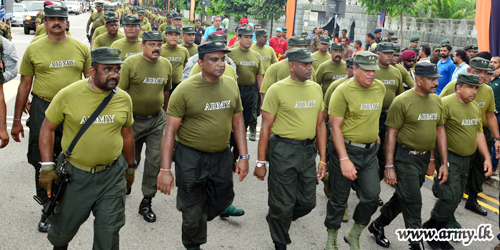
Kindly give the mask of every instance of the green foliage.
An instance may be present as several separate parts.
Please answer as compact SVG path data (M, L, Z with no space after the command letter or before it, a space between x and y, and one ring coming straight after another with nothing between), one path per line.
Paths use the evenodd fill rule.
M250 15L254 18L263 22L270 20L277 20L285 14L285 7L287 3L287 0L249 0L250 4L254 5L249 9Z
M362 7L366 8L366 13L369 14L376 15L380 14L381 10L384 9L387 16L392 18L399 17L404 13L410 14L414 16L421 16L421 13L425 13L431 9L431 2L428 0L358 0L361 4Z
M432 18L455 19L475 19L476 7L476 0L432 0Z

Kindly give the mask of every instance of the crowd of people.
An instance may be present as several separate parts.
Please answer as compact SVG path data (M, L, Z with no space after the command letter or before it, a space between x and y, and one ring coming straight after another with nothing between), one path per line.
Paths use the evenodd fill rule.
M95 215L93 249L119 249L119 232L125 222L124 196L131 194L143 147L145 151L141 189L143 198L138 207L145 221L153 223L157 220L151 204L158 191L170 195L172 188L177 187L177 208L182 214L182 243L186 249L195 250L207 242L207 222L217 217L242 216L246 211L234 207L233 172L243 181L249 172L250 156L246 140L256 141L258 117L262 120L253 176L262 181L267 177L269 211L266 217L275 250L286 249L291 242L288 232L293 221L310 213L316 207L316 185L322 180L328 200L324 225L327 230L325 250L339 249L339 228L349 219L347 203L352 188L359 199L353 215L354 224L343 237L352 249L360 249L360 238L365 228L374 236L376 244L389 248L390 241L384 230L401 212L407 229L461 229L454 215L464 192L469 195L464 208L480 215L488 214L477 202L484 181L496 171L500 154L500 141L498 112L500 103L500 58L486 51L480 52L475 44L453 49L448 38L436 46L420 44L418 35L411 36L409 47L401 48L393 31L378 29L366 35L365 45L358 39L352 43L345 29L336 40L320 27L310 36L306 33L294 36L284 27L277 28L273 38L268 30L243 18L235 30L236 36L228 40L229 16L215 16L211 26L204 30L201 20L195 20L195 26L184 26L182 13L155 8L126 5L112 7L98 2L85 27L90 47L70 35L67 8L46 1L37 21L37 34L26 50L20 64L21 79L17 94L11 137L18 143L24 135L21 117L24 112L29 114L28 162L35 167L36 194L43 201L51 200L53 187L64 173L71 177L54 215L38 221L38 231L48 233L48 239L55 249L65 249L91 212ZM0 82L8 82L17 75L18 58L14 47L4 32ZM430 217L422 216L422 196L420 190L426 175L434 177L433 192L437 199ZM6 111L3 89L0 84L0 148L7 146ZM385 203L380 199L381 179L395 188L393 196ZM455 249L447 240L429 240L428 244L434 249ZM424 249L424 240L410 240L410 249ZM380 205L380 217L371 218Z

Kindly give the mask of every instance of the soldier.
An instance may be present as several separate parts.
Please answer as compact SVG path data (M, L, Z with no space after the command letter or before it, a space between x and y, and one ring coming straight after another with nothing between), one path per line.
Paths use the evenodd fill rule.
M381 209L381 215L371 223L369 230L375 237L377 245L389 248L390 242L384 235L384 227L388 225L402 212L406 228L417 229L422 228L421 217L422 200L420 190L426 175L434 174L434 168L429 165L432 152L436 144L441 160L438 176L441 185L447 181L448 173L447 146L446 136L442 114L442 106L440 98L433 94L436 90L438 83L437 78L442 76L437 73L436 65L426 62L416 64L417 83L414 89L409 90L395 98L389 109L386 122L387 128L385 156L386 156L386 164L384 174L385 181L396 188L394 195ZM410 249L424 249L422 240L410 241Z
M115 88L119 83L120 65L124 63L119 58L119 50L104 47L92 51L92 65L89 69L91 78L78 81L57 93L48 109L40 131L40 151L42 155L42 167L39 180L40 185L46 189L50 197L52 182L58 180L58 175L63 167L71 178L56 210L57 212L49 218L51 223L48 234L49 242L58 250L67 249L69 243L92 211L95 218L94 223L94 249L119 249L119 232L125 221L125 212L124 195L126 186L129 182L123 172L134 170L134 144L131 126L134 121L132 117L132 103L129 95L122 90ZM60 124L64 124L62 151L57 159L58 169L53 161L54 132ZM85 122L94 122L83 135L68 156L66 153L72 141ZM101 103L112 92L116 92L95 121L87 121Z
M90 17L89 18L86 28L86 33L90 44L91 40L91 39L95 30L96 29L101 26L105 24L103 9L103 2L96 2L95 4L97 11L97 12L92 13ZM89 32L90 25L92 22L92 28L90 31L90 35Z
M3 85L17 76L18 72L18 65L19 58L16 51L14 44L10 42L5 33L4 32L0 38L0 49L1 47L0 54L1 63L2 67L0 69L0 142L0 148L4 148L9 142L9 136L7 130L6 118L7 113L6 108L6 102L3 89Z
M168 26L172 25L173 21L173 17L172 12L168 11L167 14L167 26Z
M400 57L402 53L401 54L401 49L399 44L393 44L393 51L394 49L393 58L391 64L393 66L398 68L397 66L400 62Z
M492 166L489 152L485 137L483 133L481 121L481 113L475 101L476 94L479 87L483 87L484 85L479 84L479 77L475 75L467 73L463 73L458 76L455 94L442 98L444 124L448 141L448 159L450 163L448 181L438 186L439 199L437 200L431 213L431 218L423 224L423 228L429 229L434 228L439 231L440 229L445 228L448 222L452 220L453 215L460 201L465 188L470 162L473 157L477 147L484 159L484 168L491 170ZM429 245L434 249L455 249L446 241L428 241ZM435 153L435 158L433 154L430 159L436 159L430 163L440 167L441 163L439 155Z
M319 39L319 50L312 54L311 56L317 60L312 63L313 69L317 72L319 65L326 61L330 60L332 57L328 52L330 48L330 41L329 37L325 36L320 36Z
M45 19L44 12L45 11L41 10L37 13L35 21L35 32L38 29L39 25L43 23ZM54 4L50 1L46 1L42 4L44 4L44 9L47 6L52 5Z
M420 36L417 34L410 36L410 43L409 48L412 49L418 49L418 47Z
M486 79L492 76L487 74L490 69L488 60L479 57L475 57L470 62L470 66L467 70L467 72L479 76L479 82L483 87L477 89L477 94L475 99L481 112L481 119L484 133L489 151L490 152L494 140L495 151L498 156L500 149L500 138L497 120L495 113L495 107L494 94L492 88L485 84L492 80ZM468 175L467 184L469 191L469 196L466 203L465 208L481 215L487 216L487 211L478 204L477 199L477 195L482 192L482 186L487 176L491 175L491 170L484 168L484 164L485 159L478 149L472 159L472 163ZM447 84L439 96L444 97L452 94L457 91L453 88L456 84L456 79Z
M194 44L195 38L195 34L196 32L194 27L184 27L183 29L182 27L183 44L182 42L181 46L187 49L189 53L189 57L191 57L198 53L198 45Z
M342 59L343 54L344 50L344 47L342 43L332 43L330 51L331 59L326 61L319 66L316 75L317 82L322 88L323 94L325 94L328 88L332 82L341 78L346 77L346 70L345 72L346 64Z
M95 40L93 46L94 49L101 47L110 47L112 43L120 39L125 38L125 36L119 29L120 24L119 23L117 17L107 17L105 27L107 31L108 32L98 36Z
M174 13L172 16L172 25L178 27L181 32L180 33L180 38L178 42L178 43L182 44L183 42L182 36L183 20L183 15L180 13Z
M134 111L134 123L132 127L135 144L135 158L138 165L140 161L143 143L146 143L146 157L144 165L144 169L142 185L142 192L144 197L139 208L139 212L147 222L156 222L156 216L151 207L152 200L155 196L157 190L156 179L160 170L160 153L161 141L166 120L166 115L165 111L168 103L169 90L171 89L172 77L172 67L169 61L161 56L162 47L161 49L162 34L158 31L146 31L143 37L141 46L143 53L129 57L125 61L126 65L122 66L119 87L129 93L131 97ZM129 188L127 191L128 195L131 191Z
M261 87L264 73L264 68L261 60L261 56L256 52L250 49L252 45L252 40L253 30L249 27L245 27L238 30L238 34L241 44L230 51L232 52L227 55L236 63L237 67L238 84L242 101L243 109L243 113L245 128L246 129L253 120L256 120L256 113L253 111L257 106L256 102L258 93L254 85L257 85L258 89Z
M399 69L402 76L405 90L409 90L408 89L413 87L415 83L415 74L413 68L416 62L415 61L415 52L411 50L406 50L400 55L401 63L396 65L395 67Z
M375 37L375 41L377 44L381 42L382 42L382 29L375 29L373 33Z
M432 56L433 55L431 59L430 57L430 62L436 64L437 64L440 59L440 52L441 48L440 45L437 45L433 46Z
M266 217L274 244L276 249L283 250L291 242L288 232L292 221L308 214L316 206L316 181L322 179L326 170L326 126L322 113L323 109L322 94L321 88L314 82L308 80L312 74L312 62L316 60L307 49L295 48L287 53L291 75L275 84L268 91L263 106L263 119L259 142L257 163L254 174L259 180L264 180L266 173L266 158L269 162L269 196L268 200L269 211ZM316 157L319 150L320 162L317 166L316 173Z
M141 30L140 22L140 18L130 15L124 17L124 27L125 37L118 40L112 43L111 48L116 48L121 50L120 56L123 61L130 56L142 53L142 50L140 46L142 39L138 37Z
M202 73L188 79L181 84L171 97L167 111L167 123L162 143L162 167L158 177L158 189L165 194L170 194L170 190L174 188L174 178L171 172L172 158L175 159L177 191L177 208L183 213L182 234L182 239L184 247L195 250L199 249L200 245L206 243L207 231L207 223L223 212L232 202L234 195L232 180L232 156L228 146L231 130L234 130L235 139L242 154L235 170L236 174L240 174L240 183L248 173L248 156L241 100L237 84L234 80L223 75L225 64L225 53L229 53L222 42L207 42L199 46L199 62ZM203 186L197 183L205 183Z
M104 17L105 25L102 26L96 29L92 35L91 48L92 49L94 48L94 44L97 37L108 32L108 28L106 25L108 19L111 18L116 19L117 22L119 20L117 19L116 18L115 13L111 11L108 11L104 13ZM122 35L121 38L125 37L124 36L120 29L116 29L118 30L116 31ZM118 23L115 24L119 25ZM105 46L108 47L110 46Z
M395 33L393 32L395 31L387 30L386 37L386 39L381 42L388 42L392 43L393 41L392 39Z
M337 237L343 217L352 183L355 182L357 187L357 194L360 200L353 217L356 222L344 238L352 249L359 249L359 237L363 230L369 222L372 214L376 211L380 188L378 172L377 152L379 148L378 136L378 123L386 89L381 81L375 79L375 71L379 69L377 62L377 55L367 51L355 53L353 67L354 77L346 81L336 88L332 95L328 111L333 144L335 149L329 156L327 168L329 173L329 182L332 193L327 204L327 214L325 220L325 225L328 230L328 235L325 250L339 249L337 243Z
M164 33L166 36L166 42L162 48L161 56L169 60L172 65L172 86L170 96L177 86L181 81L184 67L188 61L189 57L189 51L184 47L178 45L179 36L181 32L179 27L175 26L170 26L166 28Z
M150 30L152 30L150 23L149 23L147 18L145 18L145 12L144 10L140 10L139 12L138 10L138 17L140 18L141 22L140 24L141 28L141 32L139 34L139 38L142 38L143 32Z
M89 77L90 57L90 51L86 45L66 34L66 28L69 24L68 20L67 7L49 5L44 9L48 35L35 43L30 44L25 51L20 68L21 80L16 99L14 119L11 134L15 142L20 142L19 133L24 139L24 129L21 123L21 117L31 90L33 96L29 113L30 117L26 124L30 128L28 152L28 162L35 167L35 175L37 196L43 200L47 198L45 190L38 183L38 177L41 159L38 140L41 125L45 116L44 112L57 92L72 83L82 79L82 72L85 78ZM54 152L59 153L61 149L62 126L59 126L55 132ZM48 227L48 221L39 221L38 231L46 232Z
M477 46L473 45L466 45L463 49L466 53L469 59L471 59L475 57L475 50L477 50Z

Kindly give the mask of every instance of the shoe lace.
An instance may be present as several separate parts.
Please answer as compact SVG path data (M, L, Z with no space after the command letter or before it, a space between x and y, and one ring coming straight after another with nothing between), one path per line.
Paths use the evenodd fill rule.
M358 239L357 242L357 247L360 248L360 240L359 239L362 232L360 229L357 233L356 231L356 238Z

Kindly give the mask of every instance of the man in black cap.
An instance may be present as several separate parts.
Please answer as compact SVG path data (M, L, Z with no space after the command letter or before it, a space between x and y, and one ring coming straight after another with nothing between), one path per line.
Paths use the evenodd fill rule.
M243 109L236 81L229 77L223 76L225 65L225 53L229 53L223 42L214 42L210 41L198 46L199 64L202 72L184 81L171 96L167 112L167 123L162 142L161 170L158 176L158 189L165 194L169 194L174 187L174 178L171 171L171 160L175 158L177 194L177 209L183 213L182 234L183 246L190 250L198 250L207 240L207 223L222 213L232 203L234 196L232 177L233 164L232 155L228 146L232 129L241 154L234 173L240 174L240 183L248 173L248 155L243 115Z
M479 88L484 87L479 82L479 76L467 73L459 74L455 87L456 90L454 95L449 95L442 98L444 126L446 131L447 139L449 167L449 172L448 181L442 184L437 186L439 197L435 204L431 213L431 217L427 222L423 224L423 228L429 229L433 228L438 231L443 228L446 228L448 222L453 219L453 215L461 200L462 195L464 192L471 160L477 148L480 154L483 156L485 168L491 168L492 166L490 155L480 120L482 115L476 103L474 100ZM434 249L454 249L446 240L441 241L428 241L429 245ZM430 159L434 159L435 166L441 166L441 160L440 155L434 152L435 158L432 154Z
M122 66L119 87L128 92L132 99L134 116L135 121L132 128L134 134L135 148L135 158L138 165L140 162L143 144L146 144L146 158L144 164L144 171L142 181L142 192L144 197L139 208L139 212L147 222L156 222L156 216L151 207L152 200L155 196L157 189L157 183L156 178L160 170L160 153L161 142L165 125L166 115L165 111L167 107L169 92L171 88L172 80L172 67L169 61L165 58L161 57L162 47L162 33L158 31L146 31L143 36L142 42L140 46L144 53L133 55L125 60L126 65ZM131 187L127 187L127 194L131 193Z
M140 18L130 15L124 17L124 27L125 37L118 40L112 43L111 48L121 49L121 54L120 56L123 61L130 56L137 54L142 53L142 49L139 47L142 41L140 37L139 39L139 34L141 30L140 23Z
M394 31L388 30L387 29L386 38L386 39L381 42L388 42L392 43L394 42L392 38L393 38L394 34L395 34Z
M182 29L182 33L183 43L179 45L187 49L189 53L189 57L191 57L198 53L198 46L195 42L195 33L196 35L195 27L190 26L188 27L183 27Z
M110 47L112 43L116 41L125 37L125 35L120 31L119 27L120 25L117 18L114 16L108 16L110 17L106 17L106 23L104 27L105 27L107 32L96 37L91 47L95 49L95 48L104 47Z
M142 36L145 31L152 30L151 26L147 18L145 18L145 10L141 10L138 12L138 16L140 20L141 18L141 22L140 24L141 28L141 32L139 34L139 38L142 38Z
M467 55L469 58L470 59L474 58L477 52L477 46L473 45L466 45L463 49L467 54Z
M376 31L375 29L373 33L375 36L375 41L377 44L383 41L381 40L382 34L382 29L376 29Z
M326 61L331 59L331 55L327 52L329 52L330 44L330 40L328 36L320 36L319 41L319 50L311 55L313 58L318 59L312 63L313 69L317 71L319 65Z
M395 187L395 193L387 203L380 209L381 215L369 225L369 230L375 237L377 244L384 247L389 247L390 243L384 234L384 227L389 225L402 211L406 229L418 229L422 228L421 218L422 198L420 190L426 175L432 175L435 169L429 165L431 158L431 152L436 148L441 157L441 163L438 174L441 185L447 181L448 175L447 140L443 120L441 99L434 94L438 84L437 78L442 76L437 73L437 66L427 62L417 63L415 71L417 76L415 88L407 91L396 97L389 109L386 123L387 127L386 144L385 152L386 162L384 174L386 183ZM410 249L415 250L424 250L423 241L410 241Z
M440 58L440 53L441 47L440 45L436 45L432 47L432 58L430 58L430 62L436 64L439 62Z
M29 129L28 162L35 167L35 172L37 196L43 200L47 197L46 193L38 183L38 177L41 159L39 144L39 134L41 125L45 117L45 112L57 92L74 82L82 79L82 75L89 78L90 54L89 47L77 39L67 35L66 28L69 26L67 8L63 6L49 5L44 8L47 36L43 37L36 42L29 45L24 53L19 72L21 79L16 99L14 118L11 135L15 142L20 142L20 136L24 137L24 129L21 121L21 117L26 105L30 91L33 96L29 113L30 117L28 124ZM54 152L59 153L61 149L62 125L55 132ZM49 224L45 221L39 221L38 231L46 232ZM55 161L51 158L50 162Z
M105 24L103 9L103 2L96 2L96 6L97 12L92 13L87 23L86 30L87 37L90 43L95 29ZM92 22L92 28L90 31L90 35L89 32L90 25Z
M115 20L118 24L118 20L116 17L115 13L112 11L106 11L108 12L104 12L104 17L105 25L99 27L95 30L92 36L91 45L91 49L93 49L94 44L97 37L108 32L108 28L112 28L107 26L106 25L108 19L113 21L109 21L111 22L115 22ZM123 34L119 28L117 28L115 33L116 35L116 32L122 34L122 35L121 39L123 36ZM108 46L105 47L109 47L109 44ZM99 46L102 47L104 46Z
M321 64L318 68L316 75L317 82L322 88L323 94L324 94L332 82L338 79L342 78L346 76L346 70L345 72L346 64L342 59L344 51L344 45L341 43L332 43L330 51L331 59Z
M51 223L48 233L48 238L54 249L61 250L67 249L69 243L92 212L94 216L94 235L93 249L119 249L119 231L125 223L125 207L124 198L126 186L133 180L127 181L124 172L135 169L134 158L134 140L131 126L134 121L132 114L132 103L129 95L124 91L116 87L120 77L120 67L124 62L120 60L120 50L102 47L92 51L92 66L88 68L91 78L78 81L58 92L46 112L46 116L40 130L40 151L43 165L40 173L39 182L42 187L46 189L50 197L51 193L52 182L57 181L62 168L70 175L71 181L67 184L56 213L49 218ZM64 124L62 151L53 152L54 132L60 124ZM77 133L86 122L94 122L88 129L81 137L71 153L71 158L66 152ZM96 122L87 120L112 91L114 95L96 120ZM60 155L57 159L57 170L53 158L54 153Z
M190 56L188 51L185 47L178 45L181 31L179 27L175 26L170 26L165 29L166 43L162 46L161 56L168 59L172 65L172 87L170 96L180 82L181 82L183 70Z
M267 170L265 165L267 159L269 163L268 198L269 211L266 217L270 230L272 239L276 250L284 250L291 242L288 232L292 221L308 214L316 206L316 181L322 179L326 170L326 127L323 115L323 95L320 87L314 82L308 80L312 74L312 62L316 60L306 48L296 48L288 51L287 55L291 75L275 84L268 91L262 107L263 113L262 127L259 140L257 163L254 174L259 180L264 180ZM316 157L319 151L320 163L316 164Z

